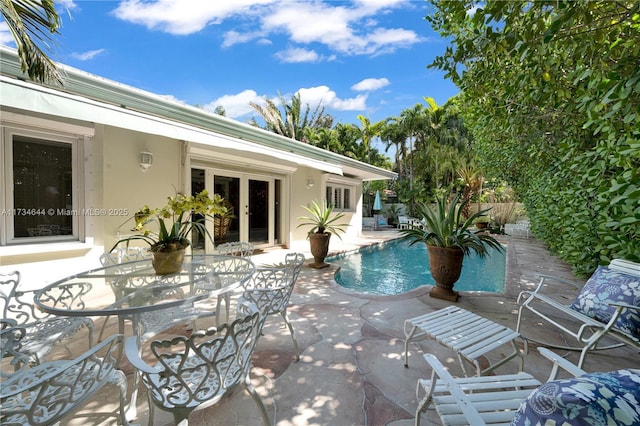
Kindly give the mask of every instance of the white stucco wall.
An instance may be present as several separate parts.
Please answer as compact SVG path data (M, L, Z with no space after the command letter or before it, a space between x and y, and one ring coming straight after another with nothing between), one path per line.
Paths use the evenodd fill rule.
M132 219L134 213L146 205L152 208L160 207L166 204L167 197L175 195L176 191L184 191L181 162L181 145L179 141L146 134L132 132L107 126L104 132L104 165L103 208L115 214L105 216L104 225L105 250L109 250L118 238L128 234L134 223ZM139 157L141 151L151 152L153 156L153 165L144 173L140 170ZM120 215L125 210L129 215Z

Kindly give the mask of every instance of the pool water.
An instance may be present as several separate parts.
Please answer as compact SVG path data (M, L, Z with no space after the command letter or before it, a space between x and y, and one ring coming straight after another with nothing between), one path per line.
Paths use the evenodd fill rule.
M410 246L406 241L395 240L387 243L364 248L355 253L330 257L326 260L341 267L335 279L342 286L359 292L386 295L400 294L424 285L435 285L429 270L429 263L428 252L425 244L419 243ZM482 259L474 253L464 258L462 272L459 280L455 284L454 289L460 291L504 292L506 255L494 249L489 249L489 255Z

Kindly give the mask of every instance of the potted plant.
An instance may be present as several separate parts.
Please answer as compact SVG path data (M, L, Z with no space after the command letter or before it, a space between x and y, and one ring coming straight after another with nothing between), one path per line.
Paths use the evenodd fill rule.
M222 214L227 210L224 206L222 197L217 194L209 198L208 191L204 190L195 196L189 196L182 194L177 194L173 197L169 197L166 205L160 208L152 209L147 205L134 214L135 226L132 230L136 233L120 240L115 243L111 251L124 242L128 246L131 241L142 241L148 244L154 257L153 264L157 274L165 274L174 273L180 270L185 250L190 244L191 231L195 231L210 238L211 236L205 225L206 218L211 218L218 214Z
M430 293L432 297L453 301L457 301L459 296L458 292L452 290L460 275L464 256L470 255L471 250L483 258L488 252L488 248L493 248L501 251L504 250L501 244L492 236L479 230L475 231L470 229L477 217L485 215L490 209L482 210L465 219L462 213L467 202L465 201L458 207L460 197L457 193L451 203L447 204L447 196L445 193L437 202L437 207L434 211L428 206L422 203L417 205L417 215L424 223L423 227L414 227L400 231L403 235L403 239L409 241L411 245L418 243L425 243L429 252L430 270L436 284Z
M390 225L397 226L399 218L400 211L400 207L399 206L395 204L390 204L384 212L384 213L387 218L387 223Z
M334 213L332 206L325 203L320 203L313 200L310 206L302 206L310 215L297 218L303 222L298 225L298 228L302 226L312 226L307 235L310 242L310 249L315 261L308 265L314 268L319 269L330 265L324 261L327 255L331 235L335 234L340 238L340 234L348 224L339 224L338 221L344 217L344 213Z
M486 215L480 215L473 219L473 225L475 225L477 229L485 229L488 227L491 222L491 220L490 216Z

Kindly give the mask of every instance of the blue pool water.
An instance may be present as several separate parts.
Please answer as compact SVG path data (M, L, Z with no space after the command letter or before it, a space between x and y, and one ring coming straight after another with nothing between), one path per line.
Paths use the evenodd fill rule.
M359 292L386 295L400 294L424 285L435 285L429 270L428 252L425 244L420 243L410 246L407 242L396 240L385 244L364 248L355 253L331 257L327 260L336 265L340 266L340 270L336 277L336 281L342 286ZM473 253L464 258L461 276L453 289L463 291L504 292L505 274L506 254L490 248L490 255L481 258Z

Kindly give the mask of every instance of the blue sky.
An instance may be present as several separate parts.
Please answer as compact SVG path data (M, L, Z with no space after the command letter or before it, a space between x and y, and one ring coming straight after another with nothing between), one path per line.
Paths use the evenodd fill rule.
M297 92L313 108L320 102L338 122L359 124L358 114L369 117L372 122L397 115L403 110L423 101L423 96L432 97L442 105L459 90L438 71L425 68L436 55L444 51L446 44L431 28L424 18L430 11L426 1L382 0L334 1L253 0L156 0L99 1L65 0L58 2L62 24L51 58L71 66L110 79L213 111L218 104L224 107L229 117L242 121L260 117L248 104L282 94L287 98ZM0 22L0 43L13 46L5 22Z

